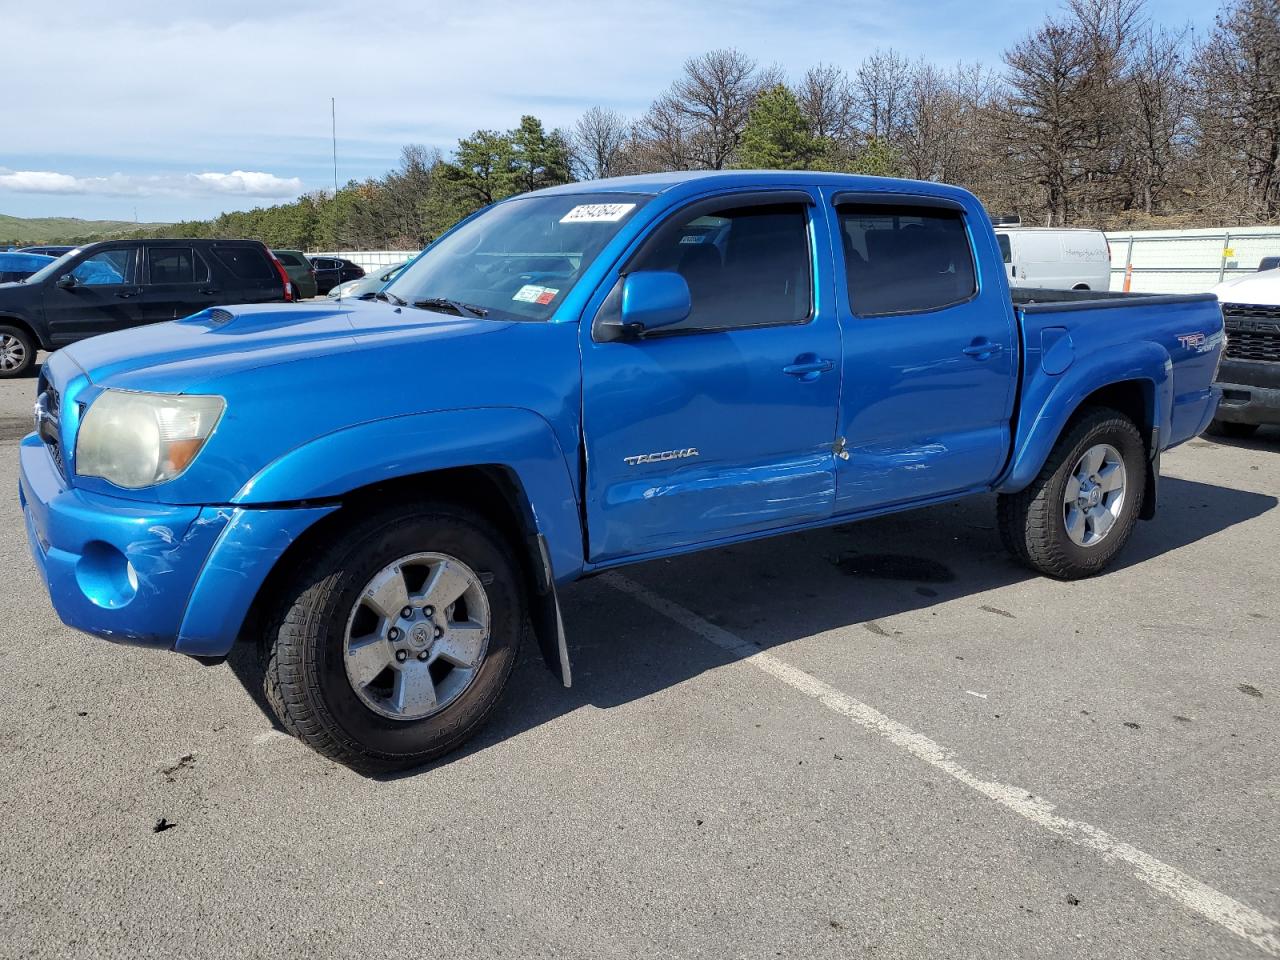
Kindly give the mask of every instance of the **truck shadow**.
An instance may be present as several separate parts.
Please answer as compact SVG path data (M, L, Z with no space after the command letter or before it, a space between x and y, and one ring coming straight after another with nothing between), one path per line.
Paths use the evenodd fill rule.
M830 630L862 626L868 644L895 635L884 620L1038 577L1007 556L996 529L994 497L982 497L884 518L751 542L623 569L618 574L764 650ZM396 776L409 776L449 763L581 708L608 709L639 700L733 661L734 655L701 639L610 584L612 574L568 587L561 597L573 668L574 685L566 690L546 671L534 643L526 643L502 701L488 725L463 749L431 765ZM1154 521L1140 524L1108 576L1161 556L1267 512L1278 504L1275 497L1165 476L1162 480L1160 511ZM250 650L238 649L229 664L265 711ZM1033 616L1035 611L982 607L994 615Z

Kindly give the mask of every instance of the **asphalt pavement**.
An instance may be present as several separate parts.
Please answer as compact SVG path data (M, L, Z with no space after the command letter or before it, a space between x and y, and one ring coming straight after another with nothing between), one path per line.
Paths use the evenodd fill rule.
M368 779L321 758L278 730L262 707L248 650L219 667L83 636L59 624L29 557L16 492L16 440L27 431L34 379L0 382L0 580L5 614L0 673L0 957L550 957L1199 958L1280 956L1280 436L1274 428L1247 442L1202 438L1166 454L1158 517L1141 525L1113 571L1085 582L1038 579L1003 554L988 498L628 568L569 588L562 597L576 683L563 690L527 648L494 721L466 750L408 776Z

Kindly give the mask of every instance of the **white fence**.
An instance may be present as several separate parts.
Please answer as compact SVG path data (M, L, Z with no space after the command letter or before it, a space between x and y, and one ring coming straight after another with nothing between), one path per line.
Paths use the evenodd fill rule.
M1206 292L1221 281L1256 271L1262 257L1280 255L1280 228L1272 226L1168 231L1109 232L1107 236L1111 247L1111 291L1125 290L1126 274L1130 276L1129 289L1135 292L1170 293L1189 293Z
M1260 260L1266 256L1280 256L1280 227L1243 227L1170 231L1115 231L1107 234L1111 247L1111 291L1123 291L1127 274L1130 289L1135 292L1170 293L1206 292L1222 280L1256 271ZM418 251L377 250L316 252L308 255L339 257L350 260L369 272L403 262L417 255Z

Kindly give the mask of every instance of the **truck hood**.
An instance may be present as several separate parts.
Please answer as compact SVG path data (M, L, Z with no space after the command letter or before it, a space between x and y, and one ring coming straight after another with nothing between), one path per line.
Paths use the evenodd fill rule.
M1220 302L1272 306L1280 306L1280 268L1250 274L1221 283L1212 289Z
M86 490L131 499L180 504L228 504L252 477L280 456L327 435L366 424L445 411L502 407L529 410L550 421L568 419L577 408L579 376L576 324L475 320L377 301L216 307L181 320L94 337L50 355L44 372L61 404L62 437L74 483ZM104 389L213 395L223 398L225 410L205 447L184 475L154 487L126 491L75 471L75 450L80 416Z
M350 356L407 339L442 342L453 338L497 333L505 323L470 320L414 308L396 308L384 302L347 301L337 303L247 305L210 308L180 320L106 334L77 343L64 350L95 386L166 392L199 392L204 384L236 373L338 354Z

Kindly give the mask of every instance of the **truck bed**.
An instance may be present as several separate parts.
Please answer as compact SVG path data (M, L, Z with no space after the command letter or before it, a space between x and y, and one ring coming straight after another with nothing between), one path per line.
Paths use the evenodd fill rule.
M1017 288L1010 293L1017 317L1022 345L1021 389L1015 441L1015 484L1028 480L1022 462L1041 463L1062 425L1045 421L1043 410L1074 410L1083 398L1102 384L1133 384L1142 390L1143 405L1154 421L1153 453L1190 439L1205 428L1217 404L1212 385L1223 340L1223 317L1214 294L1175 295Z

